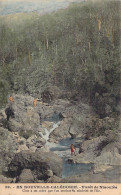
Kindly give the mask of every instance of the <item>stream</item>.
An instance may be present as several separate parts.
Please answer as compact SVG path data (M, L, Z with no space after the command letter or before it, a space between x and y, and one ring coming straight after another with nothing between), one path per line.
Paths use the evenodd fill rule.
M85 163L77 164L71 164L67 162L67 159L71 157L70 149L70 145L73 144L75 145L76 149L76 153L78 153L79 149L79 143L84 140L80 137L76 137L78 138L73 139L70 137L64 139L57 143L49 142L49 137L50 133L56 129L60 124L60 118L58 116L54 115L54 116L44 121L46 121L53 122L53 127L49 130L45 128L44 127L45 133L45 134L41 136L46 140L46 145L49 149L51 151L55 153L61 158L63 159L63 163L62 176L63 178L74 175L83 174L88 172L91 171L92 165L93 164L83 164Z

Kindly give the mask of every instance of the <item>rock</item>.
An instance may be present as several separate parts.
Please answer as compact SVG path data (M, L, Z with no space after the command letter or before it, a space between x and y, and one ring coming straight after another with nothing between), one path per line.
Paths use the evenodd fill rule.
M16 140L13 136L12 133L8 131L8 130L1 127L0 128L0 172L6 170L7 165L10 163L15 154L17 149L17 145Z
M69 134L70 134L72 139L76 138L77 135L76 130L75 128L71 126L69 130Z
M112 148L110 144L108 144L102 151L100 155L101 156L98 156L95 160L96 163L101 163L109 165L121 165L121 155L119 153L118 149L115 147Z
M26 139L22 137L19 136L17 139L17 143L21 146L22 145L26 145Z
M23 169L19 177L18 176L18 181L16 182L21 183L33 183L34 182L34 178L30 169Z
M52 130L52 134L51 132L49 136L49 141L50 141L53 142L51 141L55 142L63 139L67 137L70 137L70 135L68 131L69 131L70 123L71 122L67 119L63 119L65 120L61 121L59 126L53 131Z
M55 176L61 176L62 170L62 160L55 154L51 152L37 152L23 151L21 152L16 154L14 158L10 164L8 169L9 175L10 175L14 176L12 177L19 176L22 170L25 169L29 169L31 170L33 175L36 180L45 180L49 177L45 174L47 170L51 170Z
M0 183L12 183L13 182L13 178L9 178L2 175L0 175Z
M47 183L60 183L62 179L63 178L58 177L54 175L55 176L53 176L49 178L48 177Z
M42 101L48 103L49 103L54 100L58 98L61 94L61 93L60 89L55 86L50 86L52 87L47 87L41 94Z
M32 147L41 148L44 144L45 146L46 140L45 139L40 136L41 137L35 136L37 135L33 135L27 139L26 144L28 148Z
M37 152L49 152L49 148L46 146L42 146L41 148L37 148L36 151Z
M14 132L18 132L22 130L22 125L14 119L10 118L12 119L9 119L8 126L9 131Z
M79 154L78 154L75 156L73 158L76 164L77 163L94 163L97 156L100 155L100 151L102 146L101 145L102 142L106 140L106 136L99 136L101 137L94 138L90 140L86 140L82 143L81 147L82 145L82 148L83 152Z
M43 122L42 122L41 126L43 127L41 128L51 129L53 126L53 122L45 121Z
M99 164L98 163L94 165L93 169L93 173L101 173L107 171L107 170L111 170L113 167L112 166Z
M36 180L36 183L44 183L44 180Z
M25 151L30 149L25 145L18 145L18 148L16 152L18 153L25 150Z
M106 130L112 130L112 131L116 130L119 122L118 123L119 119L117 117L117 119L110 117L106 117L102 119L100 119L96 117L91 117L89 121L88 122L87 124L86 122L86 135L87 139L89 139L93 137L98 137L100 135L104 135Z
M48 177L52 177L53 175L53 174L52 170L50 170L48 169L45 173L46 176Z
M10 119L9 123L9 127L11 131L20 131L25 132L30 131L34 133L35 133L38 128L40 127L40 117L38 112L34 109L33 104L33 98L30 96L24 96L20 94L16 95L13 95L14 101L14 103L10 105L14 111L14 119Z
M7 130L8 126L8 125L6 121L7 119L5 112L4 108L3 110L2 108L0 111L0 127L6 128Z
M110 105L106 104L105 107L105 111L106 115L110 115L108 114L112 113L112 109Z
M120 149L119 149L121 146L119 142L109 142L107 136L101 136L94 138L90 140L87 140L82 143L82 148L83 152L73 157L73 160L77 163L86 163L84 162L93 163L107 165L121 165L121 160Z
M72 164L76 163L75 162L73 158L69 158L68 161L68 163Z

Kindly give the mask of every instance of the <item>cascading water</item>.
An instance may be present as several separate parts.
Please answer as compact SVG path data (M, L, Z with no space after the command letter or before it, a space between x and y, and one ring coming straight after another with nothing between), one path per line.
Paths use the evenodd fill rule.
M51 133L60 125L60 121L58 120L53 122L53 127L49 130L45 128L44 127L45 133L40 135L46 140L46 145L49 149L51 151L55 153L60 157L63 159L63 165L62 176L63 178L72 175L76 175L80 173L80 174L84 173L83 174L90 171L92 166L91 164L69 164L67 161L67 159L71 157L70 150L70 145L73 144L76 146L76 151L78 154L78 143L80 143L82 138L78 137L80 138L71 139L71 137L64 139L57 143L54 143L49 141L49 137L50 133ZM47 120L50 121L52 122L52 120Z

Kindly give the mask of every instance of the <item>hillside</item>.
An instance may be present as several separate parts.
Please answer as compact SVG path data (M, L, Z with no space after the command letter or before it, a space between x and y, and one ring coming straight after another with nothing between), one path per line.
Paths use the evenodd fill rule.
M30 94L35 94L39 96L41 95L41 91L48 85L55 85L64 90L70 91L78 96L83 96L87 97L88 101L95 106L98 112L99 106L103 108L99 112L101 116L105 115L105 110L106 105L115 111L120 99L120 24L120 16L119 12L120 6L120 2L116 1L112 2L106 2L100 3L90 3L76 4L69 7L68 9L59 11L55 13L43 16L39 16L33 13L29 15L25 14L5 16L0 18L0 24L1 28L0 35L1 39L0 40L1 47L0 54L1 59L0 63L1 69L0 73L1 75L1 91L3 91L1 99L5 103L5 92L4 88L8 90L8 88L13 91L19 91Z

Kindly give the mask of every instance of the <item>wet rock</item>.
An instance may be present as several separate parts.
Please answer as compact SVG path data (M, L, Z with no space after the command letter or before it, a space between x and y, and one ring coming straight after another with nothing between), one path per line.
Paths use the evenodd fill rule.
M23 169L19 177L18 176L18 181L16 182L23 183L33 183L34 182L34 178L30 169Z

